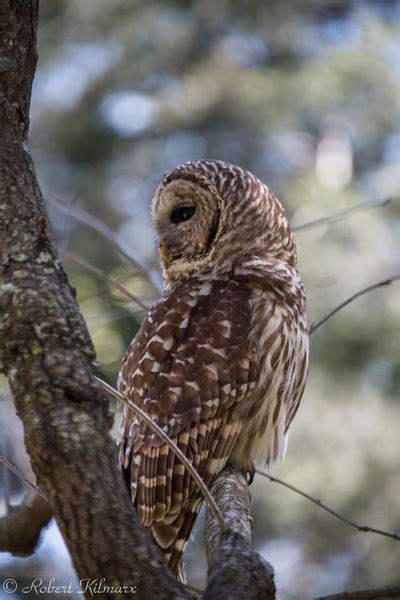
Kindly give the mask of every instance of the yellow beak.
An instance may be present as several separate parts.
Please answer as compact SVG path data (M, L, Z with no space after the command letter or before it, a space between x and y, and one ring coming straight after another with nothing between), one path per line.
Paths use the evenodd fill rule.
M163 262L167 264L169 262L170 254L169 250L165 243L161 242L160 241L159 249L161 258Z

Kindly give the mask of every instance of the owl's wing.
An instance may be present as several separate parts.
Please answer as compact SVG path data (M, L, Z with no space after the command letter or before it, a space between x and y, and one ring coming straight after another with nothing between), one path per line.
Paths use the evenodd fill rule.
M251 324L249 301L250 289L234 281L205 283L192 280L178 285L152 309L126 355L119 379L119 389L150 415L176 443L208 485L225 464L241 427L240 422L231 407L245 398L254 385L257 377L257 363L249 341ZM120 460L130 479L132 500L136 502L139 515L144 525L150 526L157 542L168 556L168 549L180 542L183 550L195 517L201 503L201 499L188 472L167 445L129 410L125 409L122 423Z

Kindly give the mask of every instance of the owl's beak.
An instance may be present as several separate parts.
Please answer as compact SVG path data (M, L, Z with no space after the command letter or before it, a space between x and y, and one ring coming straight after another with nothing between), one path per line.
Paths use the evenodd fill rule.
M160 242L159 248L160 254L162 261L167 265L170 259L170 252L166 244L162 242Z

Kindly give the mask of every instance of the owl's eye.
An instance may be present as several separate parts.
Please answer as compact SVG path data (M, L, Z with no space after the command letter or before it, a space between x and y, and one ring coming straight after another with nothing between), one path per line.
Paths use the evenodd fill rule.
M172 223L177 224L189 220L194 214L197 208L193 206L181 206L176 208L171 212L170 219Z

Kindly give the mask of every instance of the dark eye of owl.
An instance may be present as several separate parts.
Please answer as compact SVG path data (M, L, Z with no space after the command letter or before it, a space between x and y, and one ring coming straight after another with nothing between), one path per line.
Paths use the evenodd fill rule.
M189 220L194 214L197 208L193 206L181 206L176 208L171 212L170 219L172 223L177 224Z

